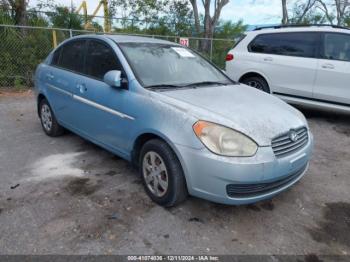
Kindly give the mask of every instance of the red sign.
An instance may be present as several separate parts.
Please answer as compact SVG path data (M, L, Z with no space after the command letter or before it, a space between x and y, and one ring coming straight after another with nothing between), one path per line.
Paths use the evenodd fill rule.
M187 38L180 38L179 43L184 46L189 47L189 39Z

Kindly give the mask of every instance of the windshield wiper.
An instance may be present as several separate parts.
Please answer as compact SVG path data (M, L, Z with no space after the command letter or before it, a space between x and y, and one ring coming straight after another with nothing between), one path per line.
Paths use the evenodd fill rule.
M225 83L217 81L203 81L201 82L197 82L184 85L181 87L193 87L198 86L213 85L228 85L228 83Z
M198 86L213 85L228 85L228 83L225 83L217 81L200 81L202 82L198 82L192 83L179 85L169 84L160 84L145 86L145 88L150 89L168 89L177 88L192 87L194 88Z
M165 84L155 84L157 85L153 85L145 86L146 89L163 89L176 88L180 88L183 86L179 85Z

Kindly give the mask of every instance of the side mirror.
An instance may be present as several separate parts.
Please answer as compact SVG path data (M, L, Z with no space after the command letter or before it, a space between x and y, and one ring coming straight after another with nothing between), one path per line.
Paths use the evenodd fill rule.
M109 71L105 74L103 79L105 83L112 87L115 87L120 88L122 84L121 71L117 70L112 70L110 71Z

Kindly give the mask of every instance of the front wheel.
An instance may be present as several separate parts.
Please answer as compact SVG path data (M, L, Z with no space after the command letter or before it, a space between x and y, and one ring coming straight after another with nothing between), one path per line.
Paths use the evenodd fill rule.
M141 175L145 189L147 193L153 201L160 205L168 207L176 205L186 199L188 194L185 179L181 165L177 157L171 148L164 142L158 139L152 139L145 144L142 148L140 156L139 165Z
M262 77L254 76L253 77L249 77L242 80L242 83L255 88L259 90L263 91L267 93L270 93L269 87L266 81Z

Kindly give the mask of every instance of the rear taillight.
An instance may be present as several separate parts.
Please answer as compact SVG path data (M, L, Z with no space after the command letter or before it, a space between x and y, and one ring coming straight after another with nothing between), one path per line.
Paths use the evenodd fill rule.
M233 54L227 54L226 57L226 61L230 61L234 59L234 58Z

